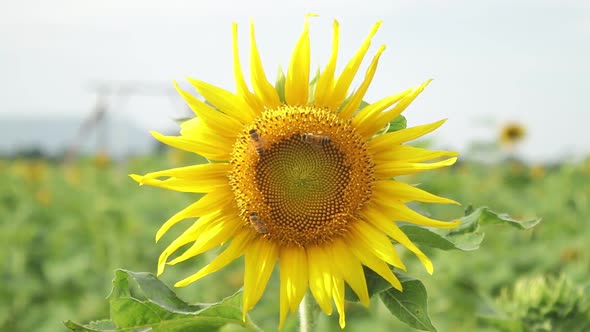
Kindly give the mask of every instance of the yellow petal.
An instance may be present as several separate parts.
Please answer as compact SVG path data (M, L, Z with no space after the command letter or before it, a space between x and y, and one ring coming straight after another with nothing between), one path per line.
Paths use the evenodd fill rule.
M228 155L232 152L234 143L236 142L236 137L242 132L237 132L234 137L222 136L215 132L212 128L208 126L199 118L194 118L180 124L180 135L185 138L197 142L205 147L212 147L218 150L218 154L222 152L224 156Z
M195 117L180 124L180 136L184 137L184 138L198 142L206 142L207 144L216 146L219 150L224 150L228 153L231 152L231 148L234 144L241 131L236 132L231 135L221 135L212 128L210 127L200 118Z
M194 242L198 235L198 232L204 227L220 216L219 212L215 212L201 217L191 225L188 229L184 231L182 235L178 237L160 254L158 262L158 268L157 275L159 276L164 270L168 257L181 247L191 242Z
M207 193L228 185L228 181L227 178L217 177L213 177L209 178L205 178L198 180L171 178L166 180L148 179L141 180L141 185L147 185L180 192L199 193Z
M234 79L236 83L236 89L238 94L241 95L255 113L257 115L261 115L260 114L264 109L262 102L258 97L250 91L248 87L244 78L242 68L240 62L238 46L238 33L237 24L233 22L232 29L232 36L233 58L233 65Z
M190 180L191 179L205 179L221 177L227 179L227 175L231 170L231 165L228 163L208 163L170 169L148 173L144 175L142 180L155 179L162 177L170 177Z
M301 247L282 247L280 250L280 316L279 331L282 327L285 319L287 315L288 311L295 312L302 300L308 288L308 261L305 249Z
M374 76L375 72L377 68L378 62L381 55L385 49L385 46L381 46L376 54L373 59L369 67L366 72L365 77L359 88L353 93L345 107L341 110L340 114L341 118L348 120L355 113L359 107L368 88Z
M241 131L243 127L238 120L218 111L195 97L189 93L181 89L179 85L175 82L174 83L175 87L179 93L197 116L197 117L201 119L219 135L230 137L236 137Z
M350 233L350 237L354 237L358 243L358 246L362 246L367 250L371 251L375 256L391 265L399 268L405 271L406 267L399 256L389 239L383 233L378 231L371 225L361 220L357 220L351 224Z
M170 265L174 265L196 256L217 246L225 242L234 236L242 228L243 224L239 218L230 218L223 220L217 220L214 222L208 224L203 228L201 229L192 246L179 256L166 264Z
M258 238L250 243L246 251L245 258L244 293L243 294L243 320L248 312L252 309L262 296L266 286L274 268L279 252L277 244L264 238Z
M236 218L236 215L229 215L218 211L201 217L180 236L173 241L160 255L158 263L158 276L163 272L169 256L181 247L191 242L194 242L193 251L196 255L206 251L216 246L230 238L234 234L236 229L240 226L240 220ZM219 239L213 238L203 230L210 230L217 225L221 225L225 230L223 232L225 239L223 237ZM203 239L209 239L209 242L203 243ZM202 251L198 252L199 248Z
M369 141L368 146L369 149L374 155L382 151L386 151L397 145L413 140L433 131L441 126L447 119L444 119L430 124L412 127L381 135Z
M285 289L289 303L289 309L294 313L298 308L299 304L305 295L308 285L308 261L306 252L304 248L295 246L293 247L285 247L281 248L280 258L281 260L281 285L285 285Z
M288 105L306 105L308 101L309 90L310 60L310 52L309 25L308 16L306 16L304 30L297 43L292 55L287 74L285 85L285 100Z
M336 308L339 315L339 324L342 330L345 328L345 311L344 304L345 306L344 300L345 288L343 279L335 276L332 277L334 287L333 285L332 293Z
M254 236L253 232L245 231L235 236L229 246L220 254L208 264L196 273L176 283L174 287L183 287L203 277L219 270L239 257L243 255L245 249L252 240Z
M444 157L455 157L459 155L459 153L454 151L434 150L430 150L403 145L396 145L387 150L384 149L373 154L373 159L376 164L383 162L397 161L416 162L420 162L427 161Z
M231 203L233 195L228 185L226 188L214 191L207 194L197 201L186 208L177 213L169 219L161 226L156 235L156 242L173 226L180 221L187 218L198 217L223 209L227 205Z
M446 228L454 228L460 224L460 220L448 222L432 219L424 216L414 211L401 202L390 200L385 200L375 197L374 196L373 202L378 205L384 215L390 216L392 220L402 221L427 227Z
M216 141L215 142L216 137L207 137L211 140L201 140L191 139L181 136L165 136L152 130L151 133L156 139L165 144L182 150L192 152L203 156L210 160L229 160L231 157L231 146L228 147L223 145L215 145Z
M415 187L402 182L390 180L381 180L379 181L375 181L372 189L374 197L382 197L384 200L389 199L395 199L402 202L417 201L429 203L452 204L460 205L459 203L453 200L435 195Z
M351 59L341 73L336 83L333 91L330 97L326 102L328 107L335 110L342 104L346 96L351 83L354 78L363 59L370 45L372 39L379 28L382 22L380 21L375 24L359 49Z
M387 281L395 288L401 291L403 288L400 281L393 273L386 263L382 260L373 254L372 250L361 244L362 243L353 237L350 236L345 239L347 246L361 262L364 265L368 267Z
M333 25L332 48L330 57L328 63L323 71L321 72L316 85L314 95L314 103L319 107L326 107L333 89L334 83L334 77L339 47L339 25L338 21L334 20Z
M395 222L391 221L391 219L383 214L380 210L374 207L374 205L368 205L361 214L365 217L366 220L378 229L382 231L394 240L402 245L415 254L421 262L429 274L433 274L433 265L429 258L415 245L397 225Z
M413 174L421 172L428 170L440 168L452 165L456 162L457 158L453 157L439 162L425 163L411 163L400 161L388 162L375 165L374 173L378 179L389 179L396 176L403 175Z
M373 116L369 116L364 126L359 127L359 133L365 137L369 138L376 134L391 121L405 110L424 89L432 80L427 80L427 81L415 88L409 93L404 96L395 106L385 112L373 113Z
M236 137L242 132L239 132L232 137L220 135L210 127L200 118L196 117L182 123L180 133L182 137L199 142L204 145L212 146L220 152L223 151L224 154L228 154L232 152Z
M332 295L332 275L330 267L331 267L333 263L329 256L325 254L322 248L318 246L311 246L307 248L307 252L309 275L309 283L311 292L319 306L326 315L331 315L333 310L331 301Z
M414 88L409 88L409 89L393 95L384 98L376 102L366 106L357 114L354 117L352 123L355 127L360 128L369 126L373 125L367 120L375 118L375 114L378 114L387 108L399 101L411 92Z
M256 116L254 112L241 96L237 95L208 83L190 78L186 78L207 101L216 106L219 110L244 124L252 121Z
M363 269L360 262L350 251L342 239L335 239L331 247L334 260L334 264L345 281L349 284L351 288L356 294L363 305L368 306L370 299L368 293L367 285Z
M250 64L251 74L250 72L254 93L260 97L265 107L270 109L274 109L281 105L281 102L278 93L271 83L267 79L266 75L263 68L256 42L255 37L254 25L252 21L250 24L250 38L251 42L250 53Z

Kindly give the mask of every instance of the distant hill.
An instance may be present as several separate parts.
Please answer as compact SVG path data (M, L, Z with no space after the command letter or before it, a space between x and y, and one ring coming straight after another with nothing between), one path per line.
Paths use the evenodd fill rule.
M63 153L76 137L79 129L84 119L80 118L64 116L47 116L35 117L31 116L5 115L0 115L0 155L12 154L18 151L40 148L45 153L51 155L58 155ZM98 137L106 137L105 146L111 157L122 157L129 154L140 154L147 153L153 150L157 144L147 130L137 128L126 120L107 117L101 125L90 132L80 143L80 154L93 154L99 146Z

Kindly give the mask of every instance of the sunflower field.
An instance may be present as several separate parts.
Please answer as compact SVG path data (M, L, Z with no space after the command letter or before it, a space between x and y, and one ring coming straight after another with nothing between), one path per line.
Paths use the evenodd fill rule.
M337 331L341 329L364 331L418 330L431 331L590 331L590 301L586 278L589 234L584 218L589 212L588 162L553 165L530 165L517 158L515 147L526 133L517 123L507 126L499 141L507 151L484 163L466 154L457 165L459 152L429 149L430 144L406 145L440 127L446 120L410 127L402 114L432 79L371 103L364 100L385 45L376 51L358 89L348 92L381 22L375 22L367 37L339 75L335 74L340 38L338 21L333 22L332 52L327 65L312 78L308 14L285 74L281 69L274 85L267 80L254 35L254 24L250 25L250 66L252 91L246 83L238 50L237 23L232 24L233 67L236 94L198 79L187 79L203 99L174 86L196 117L181 120L179 137L152 132L157 141L192 155L163 147L151 157L137 157L113 162L102 152L92 159L74 161L69 154L57 164L38 158L3 161L2 223L3 301L7 301L0 322L7 331L53 331L66 328L75 332L124 331ZM130 182L179 192L173 195L148 189L136 192Z
M426 251L435 264L435 273L430 277L409 252L402 252L410 274L425 285L410 289L427 292L426 304L431 326L407 325L391 314L391 309L372 298L369 309L353 301L346 301L347 319L346 331L435 331L590 331L590 292L588 281L590 270L590 225L590 161L554 164L528 164L513 157L494 163L475 162L464 156L459 164L449 168L403 178L408 183L421 183L421 188L475 207L488 206L483 211L505 212L518 221L542 217L542 222L530 229L517 231L503 224L487 223L476 233L482 240L477 251L433 250ZM107 299L126 291L148 299L154 296L145 286L147 275L132 271L155 273L157 258L167 244L154 243L154 234L163 221L195 200L195 194L172 193L152 188L140 189L126 174L200 163L204 161L191 155L174 151L165 152L116 162L90 158L67 164L40 159L0 160L0 260L1 264L0 331L68 331L63 322L70 320L82 324L106 318L115 311ZM232 301L238 301L243 281L243 263L239 259L215 274L187 287L174 290L183 303L218 303L217 311L233 311ZM261 301L249 314L248 323L242 323L240 309L235 322L228 318L218 329L222 331L275 330L278 324L278 274L276 270ZM189 275L211 258L208 253L168 270L155 287L169 286ZM449 220L464 213L468 206L448 206L416 205L422 213ZM316 323L317 331L340 331L337 315L319 315ZM297 331L297 317L289 316L282 331Z

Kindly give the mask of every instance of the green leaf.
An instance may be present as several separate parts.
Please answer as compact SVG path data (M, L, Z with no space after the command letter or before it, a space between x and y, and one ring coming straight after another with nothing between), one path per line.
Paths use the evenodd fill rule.
M117 270L113 282L113 289L108 298L110 305L111 319L84 325L69 321L63 323L73 331L144 331L148 330L156 332L161 331L215 331L228 324L238 324L251 331L260 331L248 318L244 323L242 319L242 300L240 291L218 303L210 304L190 305L181 300L165 285L151 273ZM135 297L130 290L129 283L130 279L135 283L140 293L139 297Z
M188 305L177 297L173 291L166 286L151 273L143 272L136 272L125 270L120 270L116 273L125 273L132 277L135 281L145 297L151 302L170 312L177 313L192 313L205 308L201 305Z
M280 67L279 66L277 77L275 84L275 88L279 96L279 98L282 103L286 103L285 94L285 85L286 77L282 68Z
M401 292L393 288L380 293L379 295L382 301L389 311L401 321L414 328L427 331L436 331L436 329L432 324L428 315L427 306L427 292L422 282L400 273L396 273L401 282L404 290Z
M371 104L367 102L363 100L362 100L357 110L357 112L359 112L364 108L369 105Z
M453 233L449 233L445 231L433 230L417 226L404 225L399 227L415 244L422 245L442 250L455 250L470 251L478 249L485 236L485 234L479 231L479 228L472 229L472 228L465 226L465 228L460 231Z
M479 213L479 219L482 224L507 224L517 228L523 230L529 229L539 224L542 218L537 218L529 220L523 221L519 221L512 218L508 215L504 213L498 213L491 210L486 207L481 207L474 211L475 216Z
M541 220L540 218L524 221L518 221L511 218L506 214L500 214L493 211L486 207L481 207L474 210L470 205L466 210L466 215L461 220L461 224L454 229L448 230L434 230L439 234L443 235L447 239L455 244L456 248L463 250L473 250L478 249L484 237L484 233L480 231L480 225L493 224L506 224L522 230L531 228L538 224Z
M87 326L82 325L69 320L64 322L65 326L72 331L77 332L86 332L107 331L111 331L116 329L116 325L113 324L100 326L101 325L95 326L92 325L93 323Z
M196 117L193 116L189 117L185 117L177 118L173 119L174 122L180 125L181 124L182 124L187 121L191 120L195 118Z
M395 274L399 279L403 287L403 292L400 292L390 286L392 285L371 269L363 267L367 284L368 292L370 297L378 293L382 301L391 313L395 315L401 321L415 328L430 331L436 331L428 316L426 300L427 300L426 289L420 281L400 272L394 271ZM345 300L358 302L359 300L355 293L346 285Z
M399 227L414 243L419 245L422 244L434 248L445 250L456 249L455 244L442 236L427 229L419 226L404 225Z
M110 294L106 299L116 299L124 297L128 297L131 296L130 289L129 291L128 277L124 270L115 270L115 277L113 280L113 287Z
M124 328L137 326L157 324L160 320L159 314L147 304L133 298L119 298L121 299L110 300L110 306L111 318L116 325Z
M89 326L91 328L102 330L109 329L116 329L116 324L110 320L102 320L98 321L95 321L90 323Z
M320 74L320 70L318 67L314 76L309 84L309 91L308 100L311 104L315 99L315 92L317 84Z
M407 128L407 122L405 117L401 115L399 115L384 126L375 136L379 136L386 133L393 132L403 129ZM369 104L363 101L360 107L359 106L359 111L363 108Z
M399 115L395 118L390 122L389 121L389 126L386 132L388 133L390 132L394 132L399 130L404 129L407 127L407 122L406 118L402 115Z
M456 249L464 251L470 251L478 249L483 240L486 235L480 230L480 225L493 224L507 224L520 229L528 229L538 224L541 220L541 218L524 221L518 221L511 218L505 214L500 214L488 209L487 207L481 207L474 210L470 205L466 210L466 215L462 217L460 225L453 229L448 230L438 229L431 229L409 225L405 225L399 226L403 231L414 243L442 250L447 250Z
M485 326L494 327L497 331L510 332L520 332L524 331L524 329L521 322L517 320L490 316L480 316L478 318L481 324Z
M483 241L485 234L478 231L462 233L455 233L447 235L446 238L447 239L454 244L455 248L464 251L471 251L479 249L480 245Z
M69 320L64 322L65 327L75 332L86 332L105 331L114 330L114 328L108 326L103 329L102 330L99 326L98 328L94 328L90 326L84 326Z
M242 302L241 289L239 292L225 299L221 302L209 305L197 313L201 316L222 317L241 321L242 317Z
M376 294L391 288L391 284L375 272L369 268L363 266L369 297L371 297ZM354 291L346 284L345 299L351 301L358 302L359 299Z
M115 323L109 320L101 320L92 322L88 325L84 326L75 322L69 321L64 322L64 325L68 328L73 331L80 332L86 332L109 331L117 331L117 327Z

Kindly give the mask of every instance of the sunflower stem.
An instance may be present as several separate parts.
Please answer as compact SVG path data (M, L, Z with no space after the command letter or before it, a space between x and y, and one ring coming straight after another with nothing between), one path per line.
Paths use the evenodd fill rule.
M305 295L299 306L300 328L300 332L312 332L315 325L318 311L318 307L310 293L309 294L309 290Z

